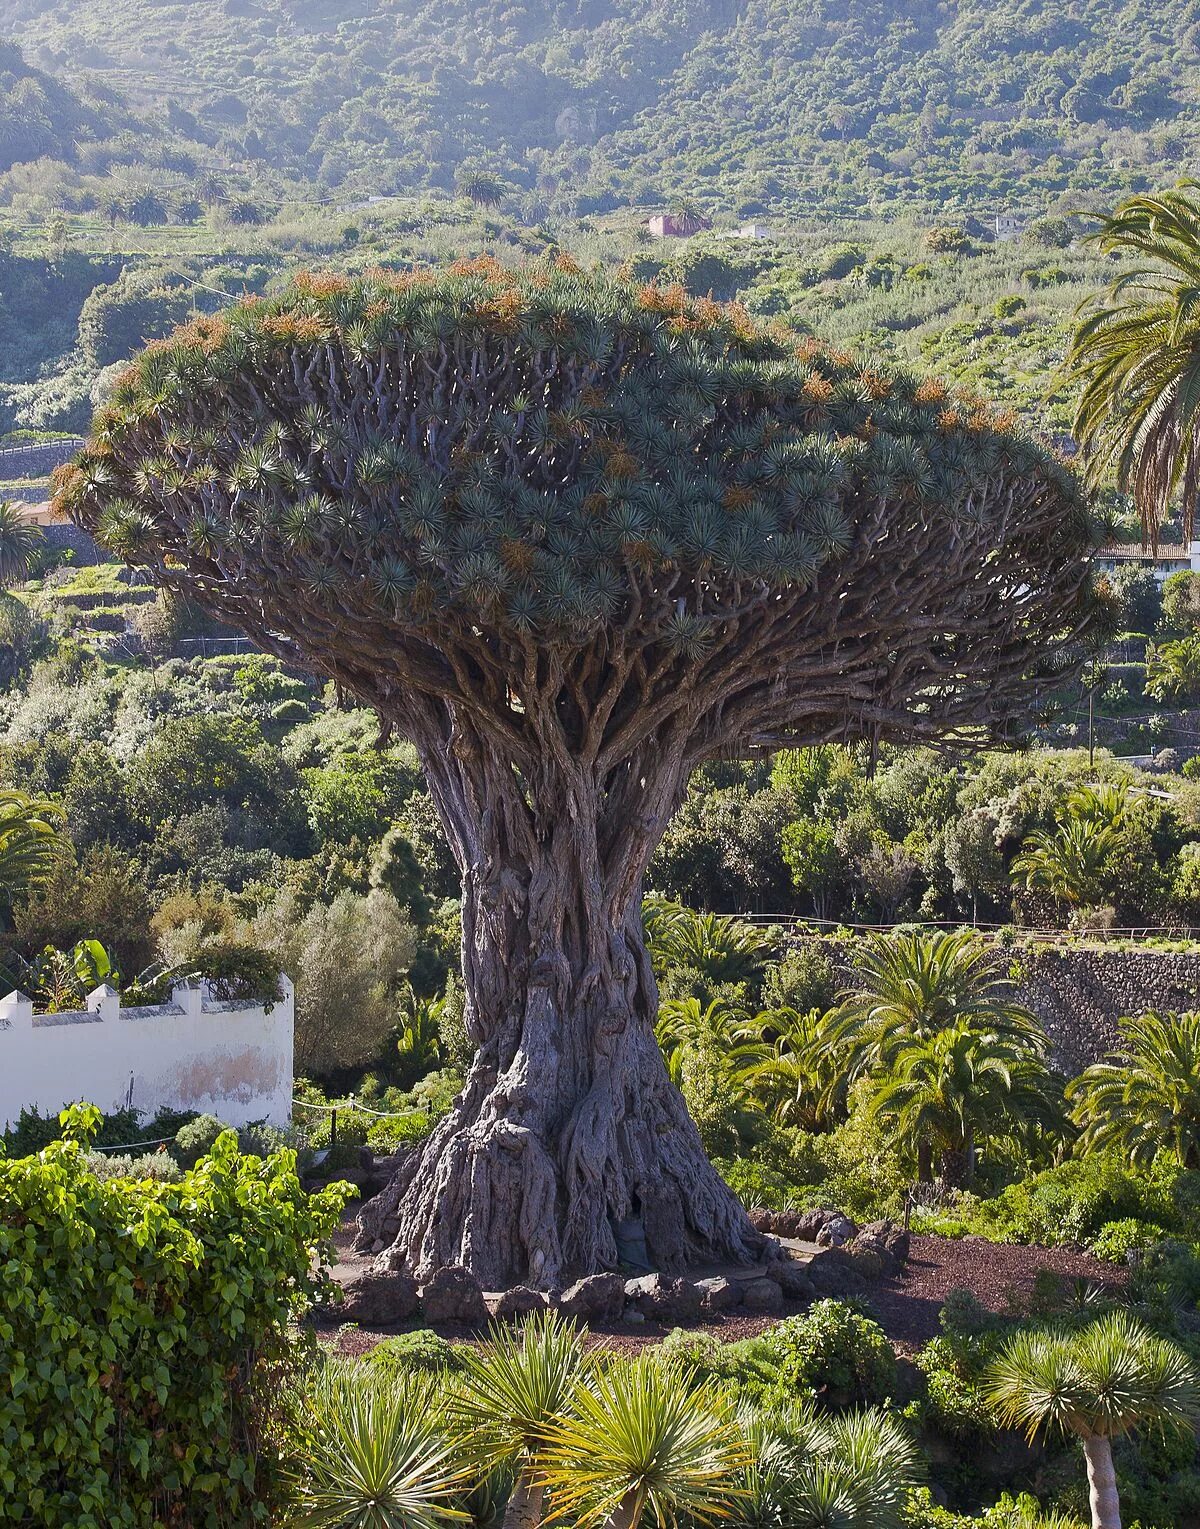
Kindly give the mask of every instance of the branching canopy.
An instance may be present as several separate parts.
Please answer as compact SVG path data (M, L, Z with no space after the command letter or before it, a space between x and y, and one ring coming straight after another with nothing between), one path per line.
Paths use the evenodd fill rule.
M904 374L884 374L809 340L757 326L741 310L579 271L570 261L513 271L483 260L436 273L300 276L283 295L195 321L146 351L119 382L85 452L59 476L59 503L127 560L161 566L162 577L282 655L305 658L410 731L447 706L499 739L519 768L550 746L613 767L681 717L688 763L747 743L867 735L922 737L1017 726L1061 674L1096 614L1087 563L1094 527L1070 472L995 413Z

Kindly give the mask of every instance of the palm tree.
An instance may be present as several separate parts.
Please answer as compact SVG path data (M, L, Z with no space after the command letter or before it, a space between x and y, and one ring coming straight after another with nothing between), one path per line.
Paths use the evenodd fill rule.
M1082 308L1065 366L1082 383L1073 430L1083 452L1088 478L1095 485L1114 476L1121 490L1131 492L1142 519L1143 534L1154 541L1175 495L1182 497L1185 540L1191 537L1200 460L1197 450L1200 396L1200 209L1190 185L1160 194L1130 197L1091 236L1103 251L1135 264Z
M1026 1331L1016 1336L985 1378L986 1392L1003 1425L1025 1428L1031 1440L1041 1431L1073 1434L1081 1440L1087 1465L1093 1529L1121 1529L1119 1497L1112 1455L1112 1441L1144 1426L1190 1432L1200 1414L1200 1388L1186 1354L1174 1344L1154 1336L1127 1312L1115 1312L1076 1332Z
M1118 833L1109 825L1092 818L1069 816L1050 830L1036 830L1025 839L1020 853L1012 862L1013 878L1023 878L1027 888L1045 891L1057 901L1073 908L1098 904L1103 896L1103 880L1111 856L1118 846Z
M698 913L663 898L649 896L642 906L649 950L656 972L674 968L691 968L714 982L734 984L757 979L773 948L773 941L769 935L733 917L708 913Z
M38 553L45 541L40 529L26 520L17 507L7 500L0 500L0 588L23 582L29 578Z
M834 1049L827 1044L835 1016L815 1009L802 1013L790 1008L761 1011L746 1027L771 1047L769 1054L744 1066L740 1078L781 1125L794 1126L806 1132L826 1132L847 1114L847 1073Z
M51 801L32 797L15 789L0 789L0 902L10 908L16 898L37 887L48 878L54 862L64 815L61 807Z
M1160 703L1176 699L1194 701L1200 693L1200 634L1149 647L1146 654L1146 678L1144 693Z
M297 1529L444 1529L445 1524L470 1522L456 1502L470 1481L468 1466L460 1459L444 1425L445 1417L436 1383L424 1376L382 1376L356 1362L330 1359L302 1404L300 1422L303 1444L288 1472L295 1504L287 1523Z
M740 1074L747 1068L767 1057L770 1052L744 1010L719 998L712 1000L704 1009L696 997L663 1001L660 1007L656 1035L673 1079L678 1083L686 1053L704 1047L723 1059L732 1074Z
M660 1527L685 1519L700 1525L731 1516L732 1505L742 1493L734 1476L750 1462L750 1450L727 1398L714 1390L691 1384L681 1370L656 1358L644 1357L600 1371L577 1393L570 1411L549 1431L539 1457L540 1478L550 1494L552 1510L584 1529L637 1529L647 1512Z
M489 208L498 206L504 198L504 183L499 177L485 170L477 168L469 169L465 168L460 170L456 176L456 186L459 194L466 197L477 205Z
M898 1144L912 1150L917 1159L919 1180L932 1181L932 1154L939 1153L941 1177L945 1182L968 1185L973 1181L978 1140L987 1135L1016 1135L1036 1116L1049 1117L1052 1108L1041 1050L1017 1038L977 1032L964 1020L935 1034L903 1044L893 1055L888 1073L880 1078L869 1103L869 1113L893 1126Z
M1116 831L1124 827L1129 801L1128 786L1124 781L1089 784L1072 791L1067 800L1067 815L1083 821L1089 821Z
M1033 1014L1016 999L991 950L971 931L870 936L854 965L854 984L840 1004L830 1043L849 1052L857 1076L871 1069L886 1069L899 1047L914 1039L924 1039L964 1021L974 1032L1024 1040L1043 1050L1047 1039Z
M1151 1012L1119 1021L1120 1047L1105 1060L1092 1065L1066 1087L1074 1121L1082 1128L1081 1146L1086 1149L1116 1147L1136 1166L1149 1167L1160 1154L1169 1154L1184 1168L1200 1169L1200 1013L1166 1014Z
M543 1522L544 1487L535 1471L537 1454L554 1422L566 1412L579 1387L585 1369L584 1334L549 1311L529 1317L518 1334L504 1327L494 1327L485 1346L466 1354L466 1369L449 1404L450 1416L469 1430L477 1457L488 1467L514 1469L515 1479L504 1516L504 1529L534 1529Z
M845 1074L844 1087L869 1077L878 1088L902 1080L896 1069L900 1057L907 1052L910 1067L917 1066L912 1048L926 1046L945 1031L965 1035L994 1048L1019 1048L1006 1053L1014 1063L1019 1053L1023 1067L1034 1067L1049 1049L1046 1035L1031 1012L1016 1000L990 949L970 931L873 936L855 964L855 985L842 1004L830 1029L827 1046ZM931 1180L936 1137L925 1129L914 1134L918 1176L923 1183ZM996 1077L990 1069L980 1071L980 1087L995 1091ZM939 1053L933 1071L947 1068L951 1054ZM970 1042L960 1041L964 1057L976 1054Z

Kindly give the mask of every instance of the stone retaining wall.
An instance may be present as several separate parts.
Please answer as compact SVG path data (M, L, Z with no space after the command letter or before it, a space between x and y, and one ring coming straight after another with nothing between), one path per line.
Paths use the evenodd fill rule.
M1021 999L1038 1016L1051 1038L1055 1060L1065 1071L1076 1072L1100 1058L1117 1040L1116 1020L1152 1009L1181 1011L1200 1008L1200 952L1178 953L1149 950L1074 949L1047 945L1018 956L1022 977L1017 986Z
M47 544L56 549L70 548L74 554L72 561L73 566L93 566L110 560L111 554L103 551L86 531L72 524L60 523L41 527Z
M1200 950L1185 952L1030 943L998 948L998 960L1011 970L1018 998L1041 1020L1051 1040L1053 1060L1062 1071L1074 1074L1104 1055L1116 1043L1118 1018L1152 1009L1181 1011L1200 1008ZM793 935L787 943L820 946L831 959L840 980L849 981L857 941Z

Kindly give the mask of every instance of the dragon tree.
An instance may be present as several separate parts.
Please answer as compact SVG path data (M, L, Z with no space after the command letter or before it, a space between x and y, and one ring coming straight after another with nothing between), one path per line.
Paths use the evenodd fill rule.
M299 276L285 293L194 321L140 354L96 417L88 448L58 477L58 502L116 553L249 634L264 649L330 677L416 746L461 876L467 1025L478 1050L457 1103L391 1186L400 1248L415 1274L462 1262L493 1288L524 1280L546 1285L617 1264L622 1237L641 1235L656 1266L754 1258L762 1241L709 1162L653 1039L657 994L644 940L640 900L647 863L698 764L737 751L847 739L921 740L1012 736L1069 672L1098 615L1087 563L1094 526L1070 471L999 416L930 382L875 370L811 340L754 324L742 310L582 271L567 259L512 271L486 260L437 272Z

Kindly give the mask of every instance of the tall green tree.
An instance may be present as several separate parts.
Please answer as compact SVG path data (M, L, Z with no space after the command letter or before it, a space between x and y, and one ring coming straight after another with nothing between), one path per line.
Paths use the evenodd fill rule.
M418 274L304 275L280 295L197 321L143 354L96 416L90 445L60 477L60 504L112 547L247 631L264 649L332 676L415 744L463 882L463 960L468 1029L479 1048L463 1092L404 1177L396 1240L416 1271L465 1262L491 1288L615 1264L614 1226L639 1216L655 1263L753 1257L761 1238L708 1161L653 1039L657 998L640 915L643 873L694 768L707 759L786 742L1012 732L1070 671L1098 616L1089 561L1093 520L1068 470L982 409L904 375L884 376L813 342L759 329L740 311L591 274L565 259L513 271L489 261Z
M868 1079L877 1110L896 1120L911 1146L921 1181L932 1180L935 1152L940 1151L953 1177L970 1176L976 1133L986 1125L1012 1120L1033 1100L1048 1042L1035 1017L1016 997L993 952L971 931L871 936L855 963L850 989L829 1029L826 1050L841 1063L845 1074L836 1087Z
M1176 701L1194 702L1200 695L1200 634L1194 634L1176 640L1149 646L1146 655L1146 671L1145 694L1161 703Z
M1087 1465L1093 1529L1121 1529L1119 1494L1112 1452L1113 1441L1143 1427L1191 1432L1200 1413L1200 1392L1188 1356L1176 1345L1156 1337L1128 1313L1117 1312L1075 1332L1026 1331L1015 1338L985 1378L986 1391L1002 1424L1025 1428L1032 1440L1039 1432L1072 1434L1081 1441Z
M1185 537L1191 536L1200 468L1200 208L1193 183L1160 194L1131 196L1091 236L1103 252L1120 258L1123 273L1084 308L1065 363L1081 385L1074 427L1092 481L1098 484L1111 477L1134 498L1145 534L1154 541L1176 495L1182 504Z
M24 582L29 576L45 540L41 530L22 516L18 507L6 500L0 500L0 588Z
M931 1036L903 1043L892 1057L887 1072L875 1080L868 1107L871 1114L893 1127L897 1143L917 1158L920 1178L932 1179L932 1157L938 1157L941 1178L947 1183L968 1186L974 1181L978 1143L986 1137L1011 1136L1023 1130L1033 1117L1051 1115L1048 1076L1040 1050L1021 1039L977 1032L968 1021L961 1021Z
M1083 1148L1117 1148L1136 1166L1148 1167L1160 1156L1169 1155L1185 1168L1200 1169L1200 1013L1167 1014L1149 1013L1120 1020L1120 1044L1108 1058L1091 1065L1067 1085L1067 1098L1076 1124L1081 1127Z
M14 789L2 789L0 793L0 903L6 911L11 910L13 902L46 883L51 873L59 846L63 822L63 810L54 802L33 797Z
M1046 892L1056 901L1072 909L1099 904L1105 895L1106 876L1119 844L1117 833L1108 824L1070 815L1051 829L1037 829L1026 838L1011 867L1013 879L1022 881L1028 889Z

